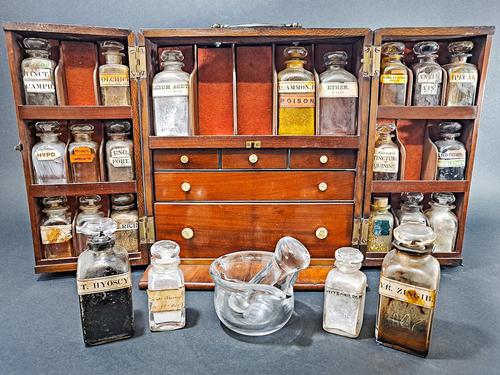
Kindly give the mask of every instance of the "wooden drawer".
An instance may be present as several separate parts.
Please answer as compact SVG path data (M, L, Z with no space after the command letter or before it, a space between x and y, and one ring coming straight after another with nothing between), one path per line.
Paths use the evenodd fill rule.
M226 169L285 169L287 166L287 149L273 150L268 150L264 149L260 150L256 149L245 149L241 150L235 149L237 150L222 150L222 167Z
M193 150L188 149L184 150L155 150L153 153L154 170L171 169L218 169L218 154L217 150L209 149L211 150Z
M241 204L155 203L155 224L157 240L169 239L178 242L181 248L181 258L206 258L217 257L230 252L255 249L273 251L277 241L283 236L292 236L303 242L313 257L332 258L336 248L351 245L353 216L353 205L349 203L335 203L325 204L307 203Z
M357 151L349 149L318 149L314 150L302 149L292 149L290 153L290 168L295 169L355 169L356 165Z
M322 171L272 172L258 171L260 172L155 172L155 192L157 201L198 201L203 200L207 201L270 200L352 200L354 196L354 172L345 171L326 172Z

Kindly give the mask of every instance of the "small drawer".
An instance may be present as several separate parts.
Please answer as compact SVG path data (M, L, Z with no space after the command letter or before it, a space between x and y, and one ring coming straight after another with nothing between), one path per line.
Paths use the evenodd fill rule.
M222 167L225 169L285 169L287 165L287 150L277 150L255 149L245 149L241 150L235 149L237 150L222 150Z
M154 170L175 169L218 169L218 154L217 150L193 150L187 149L185 150L155 150L153 153Z
M356 169L356 161L357 153L355 150L347 149L319 149L315 150L305 149L292 149L290 156L290 168L295 169Z

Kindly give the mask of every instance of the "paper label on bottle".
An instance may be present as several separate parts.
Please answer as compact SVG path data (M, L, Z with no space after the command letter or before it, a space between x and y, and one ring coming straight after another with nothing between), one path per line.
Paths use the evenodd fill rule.
M77 283L78 295L83 295L106 292L122 289L130 288L132 284L130 270L129 272L121 274L110 276L96 278L84 279L77 279Z
M477 81L477 73L475 72L460 72L462 73L456 72L454 72L450 74L450 82L457 83L476 83Z
M438 168L455 167L466 167L466 152L464 148L459 150L448 150L444 152L439 152L438 156L438 160L437 164Z
M424 288L400 282L381 276L380 280L379 291L380 295L399 300L411 304L420 306L425 308L434 309L436 304L436 297L437 295L436 290Z
M45 245L63 243L71 240L72 236L72 228L71 224L63 224L65 225L60 225L40 226L41 243Z
M425 72L422 72L418 73L417 78L417 84L426 83L441 83L442 81L442 72L441 70L437 70L437 71L429 73Z
M132 166L132 162L129 148L123 147L119 147L121 148L115 148L111 150L110 155L109 161L112 166L117 168L124 167L130 167Z
M35 152L35 156L37 160L42 161L51 161L61 157L61 155L59 151L55 149L49 149L45 148L47 149L38 150Z
M357 82L333 82L331 83L321 83L319 90L319 96L322 98L354 98L358 97L358 86Z
M356 334L359 322L359 315L362 309L363 294L351 293L325 286L325 303L324 324L325 328L335 329L338 328L343 330L352 334Z
M101 73L99 77L100 85L102 87L112 87L121 86L126 87L124 86L129 86L129 77L128 73L123 72L121 73Z
M188 96L189 86L189 82L161 82L159 83L153 83L152 89L152 93L153 97L169 97Z
M278 83L278 92L281 94L285 93L286 94L309 93L315 93L315 81L285 81Z
M50 67L46 68L40 68L32 69L34 68L25 67L23 70L23 80L26 92L31 93L55 93L55 87L51 79L52 75L52 71Z
M375 148L374 158L373 171L378 172L397 173L399 168L399 150L392 148Z
M70 163L89 163L93 162L95 157L95 153L94 150L87 146L78 146L73 148L71 153L70 156Z
M405 74L382 74L380 78L380 82L384 84L406 84L408 80L408 76Z
M389 221L387 220L374 220L373 225L373 235L376 236L387 236L391 234L391 226Z
M161 290L147 290L148 297L150 304L150 311L154 313L162 312L167 311L174 311L179 310L185 307L185 289L186 288L182 287L177 289Z
M117 223L117 227L116 231L136 230L138 229L138 223L137 221L135 222L129 222L121 223Z
M314 94L279 94L279 108L315 108L315 98Z
M420 94L423 95L437 95L438 93L438 84L432 83L424 83L420 84Z

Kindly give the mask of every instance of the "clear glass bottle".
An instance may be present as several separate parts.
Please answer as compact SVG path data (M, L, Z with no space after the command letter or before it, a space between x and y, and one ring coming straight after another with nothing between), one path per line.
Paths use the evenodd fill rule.
M115 235L116 245L122 247L129 252L139 252L138 212L135 208L135 198L133 194L117 194L112 196L111 195L112 210L110 216L116 223L117 227Z
M406 223L401 225L394 230L394 248L384 258L381 271L379 289L379 301L376 322L375 335L377 343L413 354L425 357L428 353L430 344L432 324L440 278L440 264L431 254L433 243L436 237L430 227L411 223Z
M130 267L127 251L115 244L113 234L117 225L109 218L101 218L87 221L83 228L83 233L89 238L86 250L82 252L78 258L77 267L77 281L83 336L84 341L86 345L96 345L132 337L134 329L134 320L132 298L132 285Z
M285 63L287 67L278 73L278 106L279 110L278 129L278 135L315 135L315 79L313 73L304 68L305 60L308 53L304 47L292 46L285 49L283 53L287 59Z
M357 249L349 247L344 247L339 249L335 253L335 268L329 271L325 283L323 325L323 329L328 332L353 338L358 337L363 323L363 319L367 281L366 275L360 271L363 259L363 254Z
M475 65L467 62L467 57L473 56L469 52L473 49L474 45L472 41L459 41L448 44L448 49L451 55L451 62L443 66L448 75L448 79L446 99L446 106L470 106L474 105L478 78L478 70Z
M88 182L96 182L100 181L99 154L99 147L97 143L91 139L94 132L94 126L91 124L73 124L70 128L74 141L69 144L68 149L71 173L73 182L79 183Z
M398 42L390 42L382 44L382 54L380 84L380 95L379 104L388 106L395 105L406 105L408 98L408 88L411 83L411 70L404 64L402 60L405 48L404 43Z
M458 228L458 219L453 210L456 206L452 204L455 202L455 197L453 193L443 192L440 192L431 194L431 200L429 203L431 208L425 211L431 227L437 236L434 242L434 247L433 252L445 253L455 251L455 246Z
M389 210L391 206L388 203L388 197L374 197L370 212L367 245L367 252L387 252L391 250L392 234L394 226L394 219L393 215Z
M320 115L319 134L324 135L352 135L356 134L356 127L358 92L358 85L357 78L345 69L348 58L346 51L335 51L324 54L324 59L327 70L320 75L320 86L319 90L320 106Z
M100 210L102 206L101 201L101 197L98 195L85 195L87 196L82 196L78 199L81 212L77 214L75 221L75 231L76 247L74 251L75 256L79 256L83 251L86 248L87 238L83 233L83 226L87 221L104 217L104 213Z
M441 139L437 140L435 144L438 150L437 173L437 180L465 180L466 156L466 150L464 144L456 139L460 136L461 124L457 122L442 122L439 125Z
M446 77L446 71L438 64L436 60L438 56L439 44L433 41L425 41L414 44L413 50L419 61L412 66L413 76L414 77L412 102L414 106L437 106L441 104L442 100L443 77Z
M396 124L377 124L376 129L378 136L375 145L373 167L373 180L398 180L399 164L399 149L397 144L392 141L393 133L396 129Z
M163 70L154 76L152 86L152 90L154 114L154 127L155 135L160 136L187 136L190 134L189 129L189 79L190 75L182 70L184 57L181 51L173 49L167 49L162 51L160 58Z
M26 53L30 56L22 61L21 66L26 105L57 105L56 92L54 74L56 64L53 60L49 59L50 50L51 46L48 40L39 38L24 38L23 43Z
M419 192L402 192L401 195L401 204L400 208L396 213L398 220L399 225L406 223L415 223L424 225L428 225L428 221L426 216L423 212L421 203L424 199L424 195Z
M122 64L122 59L124 55L121 51L125 48L122 43L115 41L105 41L100 44L102 51L102 53L105 57L105 64L99 67L99 77L101 100L101 104L105 106L125 106L130 105L129 69L126 65Z
M134 155L133 142L128 137L130 133L131 124L127 121L111 121L106 124L107 133L109 138L105 146L106 154L106 161L108 176L108 181L130 181L135 179Z
M67 198L63 196L56 196L54 197L47 197L42 199L42 203L44 207L42 211L44 215L41 220L40 227L40 234L44 257L48 259L72 257L72 221L67 202Z
M66 145L59 140L60 130L60 124L56 121L44 121L35 123L35 127L37 131L36 135L40 137L40 141L33 146L32 151L32 160L34 179L34 184L64 184L68 182L67 173Z
M179 254L180 250L179 245L174 241L163 240L153 244L151 248L151 262L152 266L148 274L148 293L149 323L151 332L162 331L179 329L185 327L185 296L184 277L182 272L179 268L180 260Z

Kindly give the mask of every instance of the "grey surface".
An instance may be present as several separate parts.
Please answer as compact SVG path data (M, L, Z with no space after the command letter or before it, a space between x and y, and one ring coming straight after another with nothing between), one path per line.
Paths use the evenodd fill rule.
M82 342L74 278L70 275L40 276L33 274L33 254L20 156L12 150L18 140L8 67L2 38L0 49L0 130L1 167L0 230L2 243L0 265L0 374L152 373L221 374L257 373L262 374L298 373L443 374L499 374L500 294L497 286L500 281L498 215L500 207L497 193L500 176L497 153L500 136L500 72L499 43L494 41L484 103L465 244L465 266L443 271L431 351L427 360L377 346L373 338L378 271L368 271L370 290L367 297L365 320L361 338L352 340L326 334L321 329L322 293L297 293L296 315L284 329L271 336L252 339L234 335L222 328L214 313L211 292L187 292L188 328L176 332L151 334L147 328L146 293L134 289L137 334L133 339L93 348L85 348ZM500 18L500 4L495 1L419 1L411 2L366 0L349 2L308 1L66 1L62 0L40 1L0 1L0 21L45 22L125 27L137 30L143 27L201 27L217 23L282 22L300 21L307 27L350 27L495 25ZM141 272L135 271L133 280L138 281Z

